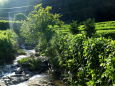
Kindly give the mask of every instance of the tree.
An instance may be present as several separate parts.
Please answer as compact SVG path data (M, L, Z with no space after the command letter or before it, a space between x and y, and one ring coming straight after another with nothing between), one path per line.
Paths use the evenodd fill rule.
M47 45L47 44L52 37L53 33L52 29L48 27L50 26L48 25L52 25L59 24L61 23L59 17L60 19L60 15L58 14L54 14L50 13L50 12L52 8L53 7L48 6L45 8L44 9L40 3L39 5L37 5L35 6L33 11L28 15L28 19L25 21L23 21L21 28L21 35L25 38L23 39L27 39L25 40L29 42L28 43L36 44L40 44L44 45L43 44L46 43L45 45ZM46 42L44 42L45 40Z
M72 21L72 23L70 25L70 30L72 34L78 34L79 33L78 26L79 28L79 23L78 25L77 21Z
M95 23L94 19L89 19L91 18L87 19L84 23L84 27L86 27L84 29L86 33L86 36L90 38L94 35L92 34L95 34L96 30L95 29Z

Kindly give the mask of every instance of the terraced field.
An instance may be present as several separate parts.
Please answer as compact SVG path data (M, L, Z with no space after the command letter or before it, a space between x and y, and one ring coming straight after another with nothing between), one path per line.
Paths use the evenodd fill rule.
M104 35L111 36L112 34L112 38L115 37L115 21L104 21L106 22L101 22L95 23L96 33L97 35L101 35L106 36ZM57 26L53 26L59 29L58 30L58 31L64 33L68 33L69 31L70 25L63 25L62 28L61 28ZM79 30L82 32L84 32L84 25L80 25ZM57 30L57 29L56 28L56 30Z

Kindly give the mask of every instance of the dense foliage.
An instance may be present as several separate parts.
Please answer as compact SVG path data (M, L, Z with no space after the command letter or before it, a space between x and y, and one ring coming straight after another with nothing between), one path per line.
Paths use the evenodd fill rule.
M68 84L73 86L74 85L79 85L84 86L86 85L91 86L95 86L99 85L103 86L107 85L108 86L113 84L115 80L115 78L113 74L115 72L115 68L114 64L115 60L114 61L115 55L115 41L111 40L112 39L99 38L95 38L87 39L82 35L76 35L76 36L69 34L65 35L58 33L51 41L51 45L48 49L46 53L48 57L49 56L50 57L52 66L54 68L55 72L61 75L65 81L68 81Z
M31 56L20 60L17 62L23 67L33 71L43 71L42 67L46 68L46 70L50 67L52 72L59 78L66 82L68 86L112 86L115 82L115 26L115 21L101 22L97 23L96 24L94 20L87 18L95 18L96 21L114 20L115 19L114 12L115 8L114 7L114 2L113 0L107 1L109 0L87 0L89 1L81 0L72 0L74 1L66 0L45 0L35 1L29 0L29 2L33 2L42 3L42 5L36 5L33 9L34 9L27 17L23 14L21 13L15 15L8 12L8 15L0 14L0 15L7 16L9 15L9 18L14 17L15 21L0 20L0 34L0 64L3 64L11 62L15 57L16 50L15 49L17 42L16 34L13 31L5 29L12 29L20 36L19 41L20 44L25 44L34 47L37 52L35 56ZM44 61L39 58L34 58L40 55L49 57L47 61ZM64 24L64 22L60 20L61 19L68 23L72 20L76 20L81 21L86 20L85 22L79 23L77 21L73 21L69 24ZM23 55L27 54L22 50L20 48L17 52L17 54L21 54ZM20 8L16 7L14 7L18 5L16 3L12 3L13 7L21 10ZM17 6L25 5L28 0L24 0L22 1L25 2ZM11 11L9 9L6 9L2 12L7 11ZM30 7L31 9L25 11L29 12L32 9L32 7ZM62 18L61 15L55 13L59 13L64 15L63 16ZM21 0L18 0L17 3L21 3ZM6 6L6 8L7 8L11 5ZM51 5L52 7L48 6L46 5ZM19 11L14 9L13 11ZM50 66L48 66L48 61L49 63ZM16 0L12 0L13 2ZM20 27L21 25L21 29L20 31ZM23 7L26 8L26 6ZM2 31L5 30L7 31Z
M16 37L15 39L16 35L13 31L8 30L6 31L0 31L0 64L4 65L2 64L6 63L10 63L15 57L15 48L14 48L16 45Z
M53 25L58 24L60 25L62 23L59 19L60 15L56 14L54 14L50 13L50 10L53 9L49 6L45 8L44 9L41 5L37 5L36 7L35 5L35 8L29 15L27 20L25 22L24 20L21 28L21 35L25 38L23 39L27 39L25 41L29 43L34 45L35 44L40 44L37 46L41 47L39 46L44 46L45 48L45 44L43 43L47 43L51 38L53 33L52 32L49 28L49 25Z
M48 56L51 67L55 74L66 82L67 82L69 86L77 86L75 85L82 86L110 86L115 83L115 78L114 74L115 70L115 63L114 65L115 59L115 41L111 39L108 39L101 36L103 35L95 36L97 35L95 27L96 26L94 22L90 19L89 19L82 25L78 26L77 22L72 22L71 25L64 25L64 24L59 18L61 17L57 14L54 14L50 13L50 11L51 7L47 6L49 7L44 8L39 5L35 6L34 11L31 12L26 21L23 21L23 24L21 28L21 33L24 39L29 42L35 44L36 48L36 50L38 50L40 54ZM29 61L27 59L23 59L25 60L20 62L24 63L26 60ZM81 34L79 30L83 30L81 32ZM85 30L86 34L83 34Z

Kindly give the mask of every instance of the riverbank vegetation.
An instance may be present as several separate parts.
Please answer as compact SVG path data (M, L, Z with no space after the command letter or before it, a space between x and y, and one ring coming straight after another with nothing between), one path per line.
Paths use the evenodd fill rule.
M51 13L52 7L48 6L44 9L41 4L35 6L33 11L29 13L27 17L22 14L20 15L24 17L24 19L19 20L21 19L16 18L16 19L21 21L18 21L13 22L20 26L16 29L17 28L13 27L15 29L11 30L2 30L5 29L10 27L6 24L10 23L3 20L0 21L1 26L0 37L0 64L9 62L14 59L16 51L18 51L18 53L25 54L21 49L16 50L16 47L21 44L26 44L26 45L34 47L37 53L38 51L39 55L40 56L44 56L48 58L47 62L48 62L50 66L48 66L52 71L58 78L64 81L67 85L72 86L112 86L115 82L115 73L114 75L115 69L115 21L95 22L95 19L91 19L91 18L88 19L83 22L72 21L70 24L66 24L65 22L61 20L62 15L54 13L55 14ZM29 67L29 69L33 71L41 69L41 67L46 67L39 65L43 63L40 59L37 59L33 57L30 58L24 58L18 61L19 64L23 67Z
M15 54L16 50L15 51L16 47L15 49L17 43L16 36L16 34L11 30L2 31L4 30L0 31L0 64L2 64L2 65L6 63L11 63L11 61L15 58Z
M23 21L23 24L21 28L21 33L25 41L26 42L32 44L36 47L35 49L41 53L39 54L49 57L49 60L51 67L55 74L70 86L77 86L75 85L82 86L96 86L98 85L105 86L111 85L115 83L115 75L114 77L115 67L114 63L115 61L115 45L114 36L115 31L113 27L114 27L114 21L103 22L95 23L94 19L89 19L80 24L79 24L75 21L74 21L69 25L64 24L64 22L60 20L61 15L57 14L54 14L50 13L51 9L51 7L47 6L49 7L44 8L40 5L36 5L34 10L29 14L28 19L27 21Z

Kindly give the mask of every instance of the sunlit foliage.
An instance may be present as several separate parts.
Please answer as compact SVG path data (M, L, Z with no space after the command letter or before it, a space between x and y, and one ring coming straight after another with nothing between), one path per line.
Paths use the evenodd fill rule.
M21 32L23 33L21 33L25 40L26 37L26 41L31 42L29 43L35 44L39 43L39 44L43 42L41 41L45 41L47 42L51 39L52 35L52 31L50 30L48 26L51 25L59 24L60 26L61 21L59 20L60 16L61 15L55 14L50 13L50 10L53 9L49 6L45 8L42 7L42 5L38 5L36 6L35 6L33 11L29 14L28 19L24 21L23 22L21 29Z
M114 64L115 60L114 61L115 53L115 41L114 41L110 39L106 39L101 37L99 38L95 38L85 39L87 38L83 35L73 35L69 33L65 35L62 33L57 33L57 35L55 35L51 41L51 46L49 46L47 51L46 55L50 57L50 59L52 66L54 69L55 73L61 74L61 78L62 76L64 80L68 82L68 84L73 86L76 85L85 86L89 86L102 85L102 86L106 85L108 86L113 84L115 80L115 78L113 74L115 72L115 68Z
M15 48L17 43L16 40L16 34L12 31L8 30L6 31L0 31L0 64L4 65L2 64L6 63L10 63L15 57Z

